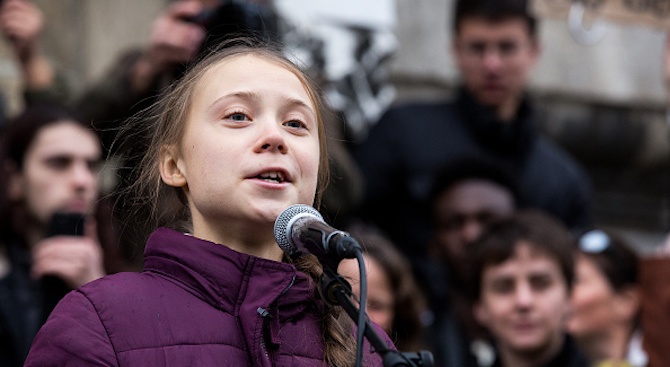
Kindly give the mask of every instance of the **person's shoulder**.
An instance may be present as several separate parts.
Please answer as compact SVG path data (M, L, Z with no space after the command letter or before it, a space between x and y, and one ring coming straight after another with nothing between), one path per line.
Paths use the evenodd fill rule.
M78 289L80 293L94 303L99 301L106 302L121 298L125 298L134 295L138 295L145 294L151 290L155 281L152 276L145 273L137 272L121 272L106 276L86 284Z
M447 100L407 100L405 101L397 102L386 111L382 118L382 121L386 116L386 118L399 115L403 116L409 114L415 115L416 114L422 115L441 114L449 112L453 105L454 104Z
M538 134L535 146L536 146L538 157L542 160L542 164L555 170L561 171L566 175L576 178L584 178L586 175L582 166L571 154L562 147L547 137Z
M407 133L407 124L416 127L416 124L428 125L433 124L442 124L446 121L452 120L453 111L453 107L452 103L446 100L437 100L433 101L427 100L409 100L398 102L385 111L377 122L372 128L370 133L373 135L388 134L398 130Z
M100 278L81 287L75 292L81 296L72 301L91 305L107 328L124 328L129 324L140 322L152 313L159 312L167 307L173 306L177 303L177 299L183 300L183 289L172 281L158 274L149 272L122 272ZM172 298L175 303L171 305L161 300L168 297ZM124 319L119 319L109 315L122 314L128 316Z

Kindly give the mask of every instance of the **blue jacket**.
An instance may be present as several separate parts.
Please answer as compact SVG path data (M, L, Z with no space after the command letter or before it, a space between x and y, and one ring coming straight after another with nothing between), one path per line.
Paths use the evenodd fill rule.
M61 301L38 334L30 351L26 366L317 366L323 366L323 333L320 326L319 313L320 301L314 300L314 283L292 265L246 255L223 246L163 228L156 231L147 242L145 253L145 270L141 273L121 273L100 279L72 292ZM383 366L380 357L372 353L368 345L364 351L366 366ZM377 329L391 346L388 337Z

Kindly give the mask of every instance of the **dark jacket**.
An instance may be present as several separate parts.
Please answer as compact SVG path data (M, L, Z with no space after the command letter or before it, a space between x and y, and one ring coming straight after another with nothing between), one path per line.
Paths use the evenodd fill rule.
M582 351L578 349L572 337L566 336L562 347L560 351L556 356L546 363L533 367L590 367L589 363ZM517 367L515 366L504 366L499 358L494 363L492 367Z
M171 230L163 228L155 231L147 243L145 254L145 270L141 273L119 273L88 284L64 298L39 332L31 349L26 366L244 366L323 366L323 333L320 326L319 311L320 303L314 299L314 283L292 265L246 255L222 246ZM381 366L383 361L367 347L364 352L367 366ZM387 342L392 345L387 336L381 332Z
M572 229L582 229L591 223L591 201L590 182L580 166L564 151L537 132L535 117L529 99L524 100L514 121L502 122L495 116L494 111L478 104L463 88L456 99L450 102L405 104L390 109L370 132L366 141L357 149L356 157L366 180L365 201L360 215L380 226L406 254L413 258L425 255L430 229L427 215L428 197L435 178L441 169L465 157L482 156L493 160L509 170L520 182L521 201L527 206L542 209L554 215Z
M30 276L30 271L32 260L29 250L13 241L4 249L7 256L8 265L10 268L9 272L0 279L0 366L13 367L22 366L34 337L42 323L44 314L43 297L39 282Z
M18 367L23 365L34 337L55 306L72 288L61 279L54 276L45 276L39 280L32 277L31 272L33 258L29 249L18 241L9 241L7 247L0 250L5 252L9 272L0 278L0 367Z

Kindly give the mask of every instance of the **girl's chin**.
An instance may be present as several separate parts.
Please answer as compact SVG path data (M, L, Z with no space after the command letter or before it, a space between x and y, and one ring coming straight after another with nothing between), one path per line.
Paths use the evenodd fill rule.
M255 209L256 214L260 220L264 222L268 221L273 223L279 215L288 207L292 204L285 203L281 202L268 201L268 202L259 203Z

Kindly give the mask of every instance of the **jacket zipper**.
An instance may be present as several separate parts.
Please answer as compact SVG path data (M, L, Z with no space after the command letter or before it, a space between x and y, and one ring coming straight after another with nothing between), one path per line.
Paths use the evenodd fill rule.
M258 314L262 317L262 327L261 344L261 348L266 358L268 366L272 366L272 362L270 358L266 343L266 339L268 336L269 325L269 321L272 317L269 312L265 309L260 306L257 310Z
M261 348L268 362L268 366L272 366L272 361L270 357L270 353L267 347L266 342L266 338L271 336L270 334L271 332L269 323L272 318L272 316L267 309L258 306L257 312L262 318L262 327ZM278 298L285 294L293 285L296 279L296 275L293 276L289 284L280 294Z

